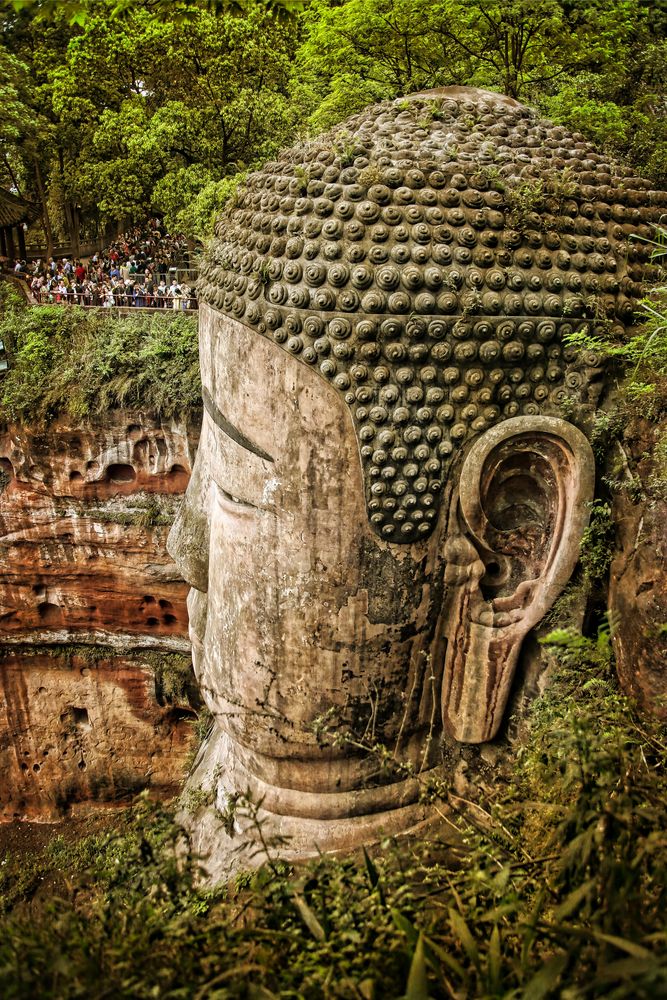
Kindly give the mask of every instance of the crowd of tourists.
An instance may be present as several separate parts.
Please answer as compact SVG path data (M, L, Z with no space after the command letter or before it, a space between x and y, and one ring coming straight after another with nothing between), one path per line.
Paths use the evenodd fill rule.
M187 241L184 237L167 233L156 218L144 225L125 232L106 248L86 261L68 258L16 262L14 272L26 280L35 299L41 303L110 307L116 306L184 309L197 309L193 271L188 268L189 258Z

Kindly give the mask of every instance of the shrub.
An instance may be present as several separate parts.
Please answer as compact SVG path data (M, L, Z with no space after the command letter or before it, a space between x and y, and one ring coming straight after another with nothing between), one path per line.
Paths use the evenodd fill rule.
M23 309L7 308L0 319L0 339L4 340L10 356L10 369L0 386L0 419L41 423L61 414L77 419L98 416L116 407L143 408L166 417L185 413L200 406L200 383L196 318L165 313L118 316L104 310L84 310L74 307L44 306Z

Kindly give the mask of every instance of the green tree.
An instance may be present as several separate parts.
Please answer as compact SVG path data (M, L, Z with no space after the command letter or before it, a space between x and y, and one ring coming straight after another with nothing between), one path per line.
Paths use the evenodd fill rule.
M36 189L36 167L41 170L45 209L77 255L82 225L88 234L111 225L118 228L151 212L168 208L172 219L196 200L197 210L182 217L198 231L208 224L200 217L205 205L216 206L224 196L228 178L270 155L287 140L294 121L289 94L290 71L296 44L296 19L284 13L275 15L270 4L249 3L241 16L228 9L214 16L204 2L175 4L175 16L161 20L159 4L124 4L121 17L105 3L85 3L85 16L74 18L74 5L62 5L57 13L47 4L16 4L25 10L4 20L3 42L12 78L24 71L32 118L40 106L44 125L37 163L30 165L13 120L30 119L19 109L10 115L7 126L8 164L19 159L30 189ZM15 101L15 88L6 98L10 111ZM186 182L177 205L179 179Z
M372 101L429 88L459 84L491 89L538 105L550 118L582 132L614 153L625 155L657 181L667 181L667 148L664 103L667 86L667 4L634 0L443 0L314 0L303 16L304 39L299 52L294 90L295 98L313 128L328 127Z

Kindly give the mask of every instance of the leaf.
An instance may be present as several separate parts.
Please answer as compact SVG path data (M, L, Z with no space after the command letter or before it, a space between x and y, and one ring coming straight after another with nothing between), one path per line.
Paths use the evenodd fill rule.
M646 959L651 958L652 954L650 950L636 943L620 937L599 932L594 932L594 936L599 940L606 942L621 950L625 951L632 956L639 959Z
M378 871L373 861L368 854L368 853L364 845L363 852L366 868L371 886L372 890L377 889L380 900L383 907L386 907L386 900Z
M554 915L556 920L561 920L573 914L587 897L592 890L595 884L595 880L588 880L568 895L562 904L556 910Z
M446 965L465 982L469 979L467 972L458 960L453 957L439 945L427 938L424 939L426 957L433 968L437 973L438 969L438 961Z
M426 966L424 950L424 941L423 936L420 932L411 963L405 994L406 1000L428 1000L428 986Z
M379 879L379 875L375 866L367 851L365 845L363 848L363 854L366 868L371 886L373 889L378 885Z
M409 942L412 946L416 942L418 935L418 931L410 921L398 910L392 908L390 912L395 925L399 931L402 931L406 936Z
M454 932L459 939L466 953L477 969L479 969L479 954L477 945L463 917L456 911L450 908L449 915L451 925Z
M594 832L594 826L591 826L573 839L563 853L560 864L561 868L565 870L576 864L581 868L587 863L592 849Z
M304 923L315 939L321 941L325 940L326 936L324 929L313 911L301 895L295 894L293 898L294 903Z
M493 929L490 940L487 964L487 983L489 991L495 994L501 991L501 950L500 933L497 923Z
M522 995L521 1000L543 1000L556 985L568 962L568 957L565 953L551 957L531 979Z
M531 948L536 936L536 928L537 922L543 908L546 897L546 891L542 888L538 894L531 914L528 926L525 928L521 952L521 965L522 969L526 969Z
M486 922L493 923L497 922L499 918L515 913L519 907L519 903L515 901L516 902L507 903L494 907L486 912L476 919L481 922Z
M622 959L600 968L596 972L596 978L605 981L614 981L620 979L632 979L659 970L661 967L659 961L655 958L646 959L634 958Z
M504 865L498 873L492 878L492 884L494 889L499 892L503 892L507 887L511 873L511 869L509 865Z

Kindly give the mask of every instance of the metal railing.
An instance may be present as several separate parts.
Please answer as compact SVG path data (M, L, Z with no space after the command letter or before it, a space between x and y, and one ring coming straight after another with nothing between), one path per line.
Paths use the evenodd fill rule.
M138 299L147 301L136 302L122 301L125 296L119 296L120 301L109 302L97 301L90 301L91 296L63 295L59 293L47 292L42 290L35 296L36 300L32 305L61 305L65 307L75 306L87 309L122 309L132 313L137 310L197 312L198 308L195 296L179 296L173 297L140 295ZM196 303L184 307L183 302Z

